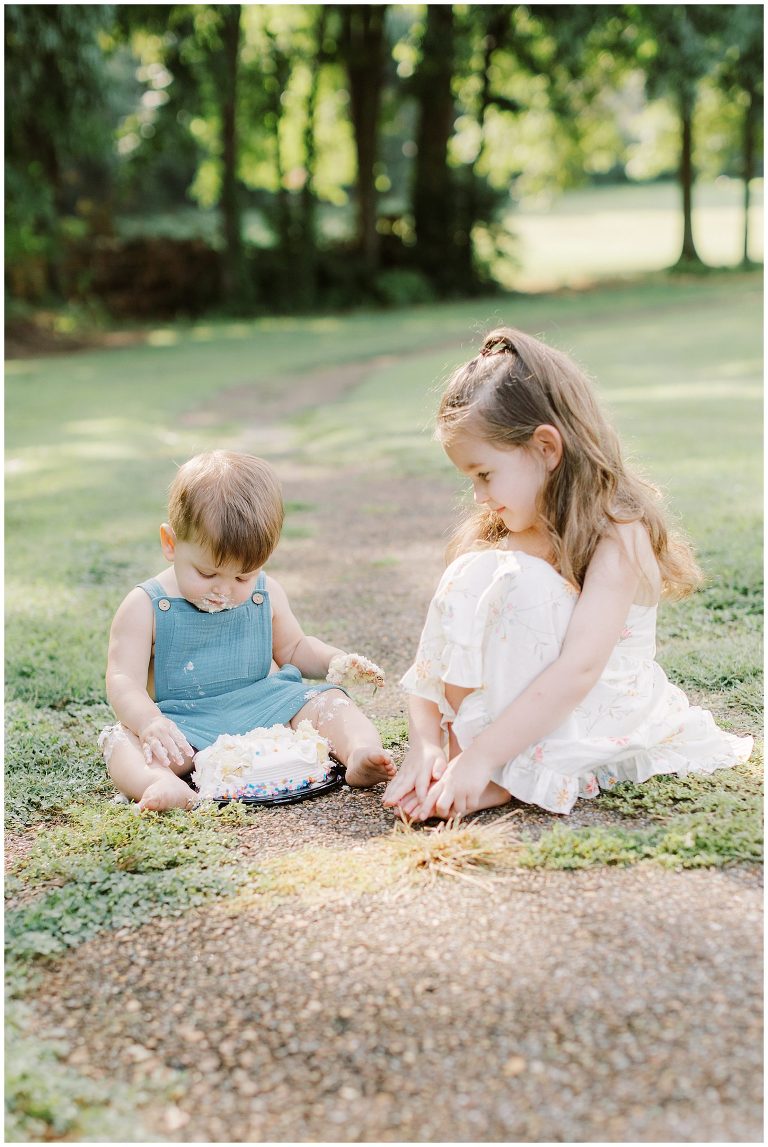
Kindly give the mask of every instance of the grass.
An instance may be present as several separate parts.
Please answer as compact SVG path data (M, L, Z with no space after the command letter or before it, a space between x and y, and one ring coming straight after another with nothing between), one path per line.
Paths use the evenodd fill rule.
M366 465L380 477L381 505L360 508L368 516L383 512L389 474L444 482L447 506L462 490L430 435L437 386L450 368L472 352L483 329L504 319L543 335L590 367L632 453L664 488L698 548L710 582L692 601L662 609L658 656L672 678L734 731L756 731L762 700L761 297L756 275L675 282L659 278L608 291L488 300L383 314L157 327L146 346L10 363L6 383L7 478L6 483L6 823L13 832L36 834L34 842L7 881L9 969L36 968L106 929L129 927L209 901L234 912L269 898L366 896L406 882L502 876L513 866L545 869L652 863L681 868L759 861L761 844L760 761L707 778L658 778L640 786L624 785L599 799L612 825L580 829L558 821L535 840L523 831L524 814L498 828L493 821L415 829L399 826L389 837L343 852L308 848L245 871L232 844L238 812L137 816L105 800L111 789L94 741L110 717L102 688L107 634L113 611L128 589L160 566L156 533L175 464L198 449L230 444L243 430L225 420L192 427L183 415L214 399L217 386L248 384L257 400L276 391L284 375L359 359L371 361L364 382L332 405L318 406L292 420L291 456L310 473ZM55 1046L26 1033L10 1074L11 1130L21 1138L86 1137L111 1117L100 1094L62 1062ZM311 478L304 498L288 505L288 525L301 536L314 529ZM404 747L408 733L402 718L379 721L385 745ZM249 447L270 457L271 442L255 428ZM18 1010L8 1029L14 1041L27 1024Z
M524 846L510 831L510 822L516 813L509 813L489 823L457 819L419 828L406 821L398 821L387 844L402 868L407 872L425 878L430 882L446 877L472 880L480 874L503 871L513 868L524 850Z
M206 901L235 892L247 877L228 844L227 831L243 820L244 812L238 808L137 816L127 807L93 802L76 804L60 811L60 823L42 833L6 879L6 896L12 899L22 891L25 899L6 910L6 1140L35 1141L66 1138L81 1141L149 1141L154 1137L144 1130L135 1110L151 1100L170 1099L181 1080L149 1077L138 1085L90 1080L64 1062L69 1049L65 1041L36 1034L23 995L35 980L39 963L91 939L104 930L138 927L156 915L178 915Z
M70 807L64 823L39 837L8 880L6 893L12 895L22 887L43 892L6 912L6 946L9 957L16 960L59 953L76 946L104 930L140 926L153 916L179 914L213 897L233 892L244 877L220 827L230 827L245 815L243 809L196 811L190 814L175 810L169 813L137 815L129 806L89 803Z
M555 198L526 202L507 216L507 225L518 238L516 249L520 265L517 269L501 268L502 282L521 290L539 290L565 283L576 285L625 272L629 264L634 270L652 272L673 265L679 256L681 244L680 192L676 182L661 182L639 186L612 186L574 190ZM743 238L742 183L722 176L713 183L698 182L694 190L693 228L695 240L702 259L712 266L735 266L741 261ZM756 261L763 258L762 207L762 179L752 183L753 204L750 216L750 257Z
M114 1081L99 1082L86 1078L63 1062L68 1048L62 1040L44 1040L30 1034L28 1009L18 1000L6 1007L6 1037L8 1053L6 1057L5 1099L6 1105L5 1137L7 1142L42 1142L61 1139L108 1142L151 1142L152 1136L143 1130L135 1112L148 1096L138 1088L130 1088Z
M84 793L105 797L115 791L94 748L94 729L96 725L110 723L113 719L106 704L83 705L78 704L63 708L36 705L30 699L10 701L6 708L5 736L8 749L6 756L5 793L6 824L8 828L19 829L57 814Z

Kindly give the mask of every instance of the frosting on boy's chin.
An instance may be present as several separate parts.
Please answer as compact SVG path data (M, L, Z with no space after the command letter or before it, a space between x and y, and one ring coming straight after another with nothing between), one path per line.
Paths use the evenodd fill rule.
M226 597L219 598L207 597L193 600L192 603L197 608L202 611L210 613L215 613L234 608L235 604L230 598Z

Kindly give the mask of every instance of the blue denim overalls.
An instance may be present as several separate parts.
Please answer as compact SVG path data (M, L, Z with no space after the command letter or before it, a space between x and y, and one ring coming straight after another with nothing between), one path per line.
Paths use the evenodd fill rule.
M155 578L139 584L152 600L155 622L154 677L156 701L162 713L176 723L195 750L207 747L222 733L242 734L256 727L287 723L317 692L335 687L327 683L306 683L296 667L287 663L277 673L270 674L272 655L272 618L264 572L259 575L250 599L239 606L216 613L203 612L182 597L169 597Z

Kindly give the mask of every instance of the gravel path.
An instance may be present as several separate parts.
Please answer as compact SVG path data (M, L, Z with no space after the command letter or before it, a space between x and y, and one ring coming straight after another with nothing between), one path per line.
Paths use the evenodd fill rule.
M534 873L486 888L450 882L395 895L355 895L326 902L265 902L235 916L218 907L92 942L58 963L41 996L46 1025L71 1042L70 1062L96 1079L161 1084L180 1068L190 1074L174 1099L143 1111L144 1124L155 1137L185 1141L745 1141L760 1140L760 1075L755 1061L760 1042L760 893L755 881L718 872L666 873L651 868L584 873Z
M446 879L364 892L344 887L345 862L360 846L389 834L394 820L374 792L342 789L316 801L257 813L237 835L244 862L252 864L318 846L338 852L339 886L288 896L263 895L236 909L224 904L95 939L55 963L31 998L38 1032L67 1039L71 1066L91 1078L171 1090L137 1112L150 1139L185 1142L338 1141L493 1142L740 1142L761 1140L761 889L756 868L676 873L652 865L571 873L533 871L479 884ZM309 466L292 452L283 422L267 437L288 501L312 502L308 537L285 537L271 566L307 627L386 666L390 680L367 707L378 718L402 717L405 708L395 683L408 664L438 574L455 491L450 483ZM569 820L573 825L611 821L596 802L583 802ZM365 376L362 368L326 382L330 397ZM528 808L519 814L535 830L550 828L553 818ZM243 430L242 445L252 445L255 431Z

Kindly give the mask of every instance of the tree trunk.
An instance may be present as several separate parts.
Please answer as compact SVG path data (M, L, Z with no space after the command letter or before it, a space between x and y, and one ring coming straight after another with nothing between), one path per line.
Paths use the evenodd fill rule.
M222 262L222 291L225 302L242 303L248 295L237 179L237 134L236 121L238 72L241 29L240 25L241 5L221 5L220 9L222 22L221 116L222 124L222 174L220 204L224 242Z
M452 181L447 161L447 149L453 123L454 109L451 87L454 63L454 17L452 5L428 5L422 60L415 81L419 102L416 163L413 190L413 208L417 242L415 254L418 265L441 292L447 292L455 285L457 257L454 245L454 207Z
M357 158L357 242L369 273L374 273L378 266L379 250L379 237L377 229L377 199L374 173L378 147L379 116L384 76L385 17L386 5L371 6L351 5L342 8L342 43L349 80L351 113L354 130Z
M682 195L683 217L683 240L678 265L703 264L694 244L692 221L692 192L694 180L693 153L693 133L692 129L693 111L693 100L683 93L680 97L679 105L681 124L681 148L679 176Z
M754 91L748 91L749 103L745 111L743 138L743 210L744 214L743 233L744 240L743 248L742 266L752 265L749 255L749 215L751 202L750 191L750 184L754 175L755 165L754 161L755 145L755 110L756 104Z

